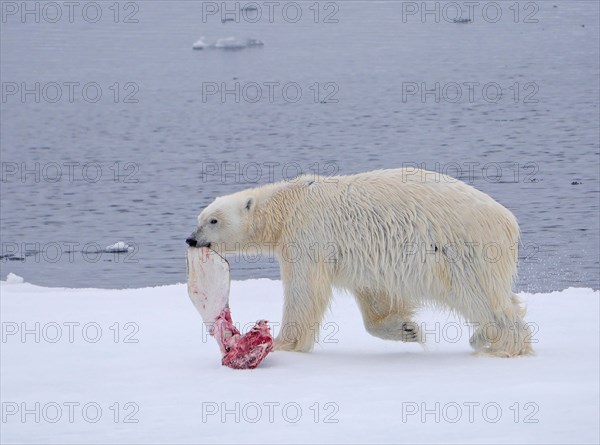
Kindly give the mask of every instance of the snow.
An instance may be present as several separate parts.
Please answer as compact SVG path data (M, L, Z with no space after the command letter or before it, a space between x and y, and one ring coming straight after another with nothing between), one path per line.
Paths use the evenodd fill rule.
M337 294L313 353L272 352L256 370L234 370L221 366L218 344L210 338L188 296L185 284L130 290L44 288L20 282L13 276L0 283L2 332L1 355L2 443L384 443L599 443L599 291L572 288L546 294L521 294L530 309L526 320L537 325L535 356L504 359L473 355L468 345L468 328L444 312L423 311L418 318L431 333L426 351L418 345L382 341L365 333L358 309L348 294ZM281 319L282 287L279 281L261 279L232 282L230 301L233 315L245 333L260 317L276 322Z

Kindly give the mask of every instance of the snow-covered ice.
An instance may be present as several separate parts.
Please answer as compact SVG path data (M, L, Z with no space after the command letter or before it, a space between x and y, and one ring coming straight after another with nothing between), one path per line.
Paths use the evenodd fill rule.
M15 274L11 273L8 273L6 280L6 283L9 284L13 284L22 283L24 282L24 278Z
M427 351L418 345L383 341L365 333L358 309L348 294L337 294L313 353L272 352L256 370L234 370L221 366L218 345L207 333L188 296L185 284L129 290L43 288L11 278L0 284L2 332L1 355L2 443L435 443L599 443L599 292L588 289L572 289L546 294L521 294L529 309L527 321L535 324L536 356L505 359L473 355L468 344L468 327L448 314L424 310L418 319L429 332ZM281 318L282 290L281 282L261 279L232 282L230 302L234 319L247 331L260 317L276 323Z

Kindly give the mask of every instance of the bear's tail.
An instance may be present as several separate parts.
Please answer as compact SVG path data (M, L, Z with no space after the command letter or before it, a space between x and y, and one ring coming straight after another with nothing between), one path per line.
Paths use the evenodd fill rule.
M527 312L527 308L526 307L521 301L518 296L513 293L511 297L511 300L517 314L520 318L524 318Z

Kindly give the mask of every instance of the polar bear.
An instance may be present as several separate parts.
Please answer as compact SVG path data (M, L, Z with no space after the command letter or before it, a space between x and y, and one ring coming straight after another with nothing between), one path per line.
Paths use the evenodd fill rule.
M370 334L383 339L422 342L421 333L413 318L417 310L425 305L447 308L463 318L474 331L469 343L476 351L504 357L531 353L529 326L522 319L525 311L511 288L517 271L518 223L511 212L488 195L454 178L435 172L413 168L380 170L353 175L328 177L306 176L249 189L217 198L200 213L196 229L186 241L191 246L206 246L221 252L239 251L250 246L275 254L279 260L284 292L284 306L281 332L276 339L275 348L280 350L309 351L314 344L314 328L319 325L330 303L333 287L353 293L362 313L365 327ZM294 327L283 335L286 326Z

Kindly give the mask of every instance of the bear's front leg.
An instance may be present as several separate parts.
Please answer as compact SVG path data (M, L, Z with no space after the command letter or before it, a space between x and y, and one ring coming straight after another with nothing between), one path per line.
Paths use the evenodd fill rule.
M275 340L274 349L279 350L307 352L311 350L317 337L322 319L331 299L331 286L324 273L318 270L318 265L311 264L307 265L302 261L312 261L307 258L302 258L296 263L281 262L281 273L284 289L284 303L282 323L280 332Z
M284 340L282 335L280 333L275 339L273 345L273 350L282 351L290 351L307 352L311 349L310 348L306 351L304 351L296 349L296 342L294 341L290 341Z

